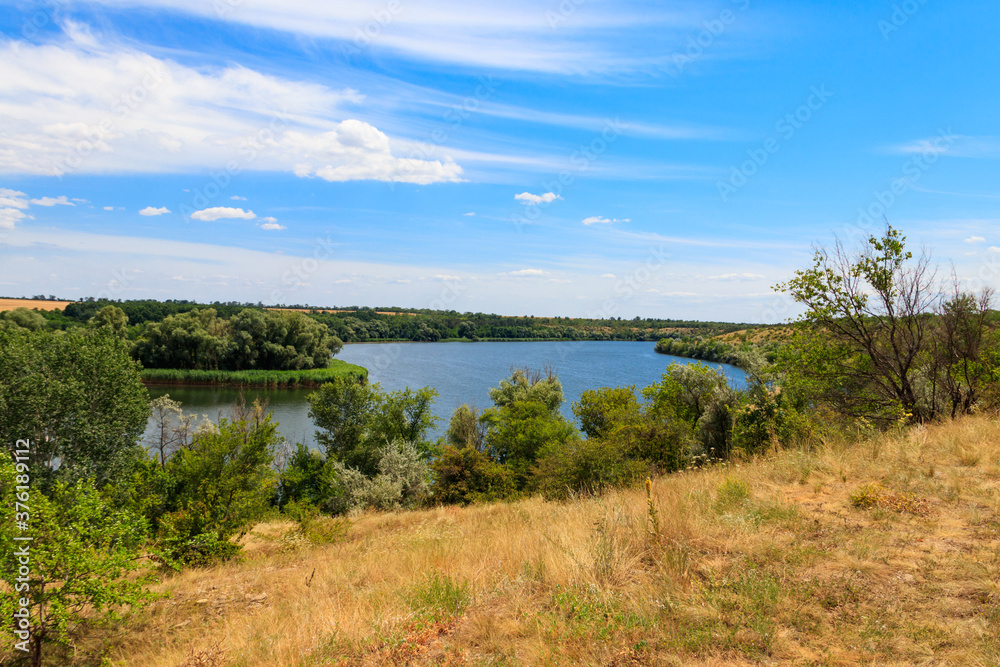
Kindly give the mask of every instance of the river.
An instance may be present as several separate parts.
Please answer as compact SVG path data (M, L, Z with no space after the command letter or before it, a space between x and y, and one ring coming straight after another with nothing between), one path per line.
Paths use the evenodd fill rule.
M510 375L513 368L552 369L561 380L566 398L562 411L568 418L573 419L571 406L585 390L609 386L632 385L641 388L658 382L669 363L695 363L689 359L656 354L653 342L586 342L364 343L346 345L336 358L369 368L369 381L389 390L430 386L438 391L433 413L440 419L431 436L442 435L455 408L466 402L482 409L491 405L487 391ZM279 430L286 439L314 446L314 426L308 416L307 389L282 389L278 390L248 390L245 398L266 397L279 425ZM183 409L217 419L220 412L238 396L238 390L229 388L183 387L158 387L150 387L151 398L167 393L181 402ZM723 364L708 364L724 373L734 387L743 387L745 379L742 370Z

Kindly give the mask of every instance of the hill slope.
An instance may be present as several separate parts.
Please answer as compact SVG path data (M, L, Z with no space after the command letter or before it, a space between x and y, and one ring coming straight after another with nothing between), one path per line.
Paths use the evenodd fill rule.
M154 604L108 652L109 659L132 665L508 664L697 665L770 664L823 665L1000 664L1000 424L983 416L853 443L833 442L818 451L783 451L761 460L674 475L651 482L652 513L643 488L560 504L533 499L515 503L356 517L341 542L312 547L292 533L293 523L263 524L247 537L247 561L179 574L159 586L172 597Z

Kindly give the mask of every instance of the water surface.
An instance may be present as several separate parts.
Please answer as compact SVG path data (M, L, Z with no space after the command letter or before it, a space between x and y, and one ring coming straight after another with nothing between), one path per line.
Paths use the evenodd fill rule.
M609 386L632 385L641 388L659 381L669 363L694 363L689 359L656 354L653 342L613 342L586 341L578 342L385 343L346 344L337 358L369 369L369 381L389 390L429 386L439 391L433 410L440 419L432 436L442 435L453 410L465 402L482 409L491 405L487 391L510 375L513 368L551 369L559 376L566 398L562 412L572 420L571 406L585 390ZM314 446L314 426L308 416L307 389L281 389L277 390L246 390L246 399L267 398L286 439ZM185 411L206 414L214 420L223 408L237 398L239 390L230 388L194 387L150 387L150 396L155 397L165 393L182 402ZM737 368L723 364L708 364L724 373L733 386L744 387L744 373Z

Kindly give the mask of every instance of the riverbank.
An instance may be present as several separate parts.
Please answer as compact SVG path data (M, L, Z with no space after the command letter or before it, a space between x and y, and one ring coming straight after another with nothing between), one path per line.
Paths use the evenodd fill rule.
M334 359L329 368L321 369L278 371L253 370L239 371L160 369L143 369L142 374L142 382L148 386L232 386L270 388L290 388L295 387L308 388L317 387L338 377L355 376L367 383L368 369L361 366Z

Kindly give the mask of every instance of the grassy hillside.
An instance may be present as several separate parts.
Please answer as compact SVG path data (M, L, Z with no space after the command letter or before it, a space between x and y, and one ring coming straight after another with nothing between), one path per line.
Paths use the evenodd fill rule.
M751 461L653 479L649 498L643 488L560 504L531 499L523 502L354 517L344 536L333 543L314 547L289 523L262 523L247 538L247 559L209 569L192 569L166 579L157 588L167 595L104 644L110 663L148 666L386 664L455 665L523 664L678 665L831 665L1000 665L1000 423L981 416L853 442L832 441L813 451L785 450Z

